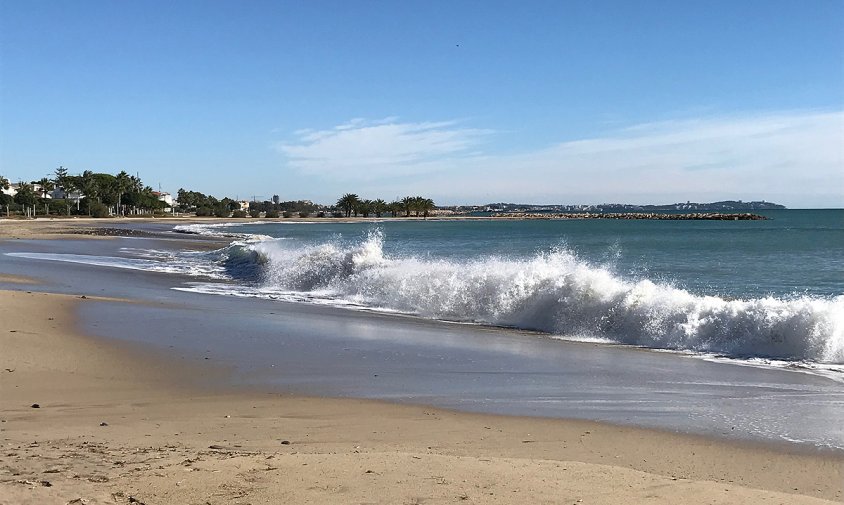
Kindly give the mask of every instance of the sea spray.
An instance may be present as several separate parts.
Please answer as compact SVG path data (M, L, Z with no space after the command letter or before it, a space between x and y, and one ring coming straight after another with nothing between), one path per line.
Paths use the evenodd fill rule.
M735 357L757 357L803 360L826 363L844 363L844 296L737 299L727 300L713 296L700 296L664 283L627 279L604 266L591 264L562 247L538 253L524 260L498 257L459 261L413 257L387 257L384 253L382 232L373 232L358 243L329 242L306 246L294 246L273 240L241 245L255 254L254 261L262 266L257 274L263 293L294 293L375 308L389 309L429 318L507 326L564 335L578 335L655 348L712 353Z
M844 364L844 295L822 296L797 295L732 299L694 294L669 283L624 277L607 266L590 263L562 246L519 258L492 256L448 260L407 254L385 255L383 234L377 230L354 244L336 237L323 243L304 245L299 241L250 236L217 251L163 251L122 248L125 257L46 253L6 253L11 256L177 274L229 282L177 288L208 293L266 297L403 312L429 318L505 326L541 331L558 336L616 342L659 349L681 350L732 357L794 360L835 365Z

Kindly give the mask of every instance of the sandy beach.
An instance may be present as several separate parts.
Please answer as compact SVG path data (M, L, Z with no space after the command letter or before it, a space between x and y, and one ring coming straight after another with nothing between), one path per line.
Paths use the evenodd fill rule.
M82 331L78 315L81 306L98 303L96 297L42 293L40 279L28 279L26 271L0 275L15 291L0 291L0 404L0 427L3 446L0 468L0 504L136 503L157 504L290 503L819 503L844 501L844 459L840 454L793 446L744 443L587 421L475 414L367 400L310 397L235 387L209 387L211 374L226 381L226 367L198 366L136 344L94 338ZM0 224L4 239L64 236L66 222L20 222Z

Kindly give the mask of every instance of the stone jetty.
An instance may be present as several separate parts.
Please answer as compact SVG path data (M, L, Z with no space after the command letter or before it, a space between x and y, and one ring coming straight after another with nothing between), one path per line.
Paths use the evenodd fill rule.
M767 220L767 217L749 213L714 213L710 212L700 213L656 213L648 212L604 213L530 213L513 212L509 213L495 213L492 217L519 219L541 219L545 220L560 219L607 219L630 220L723 220L727 221L742 220Z

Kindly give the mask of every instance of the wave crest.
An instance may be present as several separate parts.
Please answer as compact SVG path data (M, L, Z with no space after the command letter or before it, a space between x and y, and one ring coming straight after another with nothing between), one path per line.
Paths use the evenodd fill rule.
M699 296L664 283L626 279L605 267L582 260L566 249L558 248L520 260L494 257L462 262L412 257L388 257L384 255L382 234L375 231L359 243L351 245L331 242L296 249L274 240L242 245L255 253L261 265L262 291L295 292L323 298L333 298L364 306L394 310L431 318L508 326L563 335L575 335L655 348L714 353L735 357L757 357L806 360L828 363L844 363L844 296L828 298L801 296L790 298L771 297L732 301L713 296Z

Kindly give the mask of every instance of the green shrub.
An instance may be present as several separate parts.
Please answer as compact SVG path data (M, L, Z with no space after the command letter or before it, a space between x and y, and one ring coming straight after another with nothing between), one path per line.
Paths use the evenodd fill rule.
M90 202L89 206L90 216L97 218L105 218L110 216L109 211L107 206L99 202Z
M242 210L235 210L234 212L233 210L231 216L234 218L244 218L248 217L246 211Z
M301 211L303 212L299 212L299 214L298 214L300 218L306 218L310 216L310 214L309 212Z
M227 218L231 216L231 210L225 205L218 205L214 210L214 216L218 218Z
M279 211L275 210L269 210L268 212L267 210L265 217L271 219L279 218L280 214Z
M249 211L249 215L253 218L259 218L260 216L260 210L256 209L252 209Z
M196 210L196 216L200 217L204 217L211 216L215 213L213 211L210 207L206 207L204 206L202 207L198 207Z
M291 218L293 214L289 211L284 211L282 215L284 219L285 218Z

